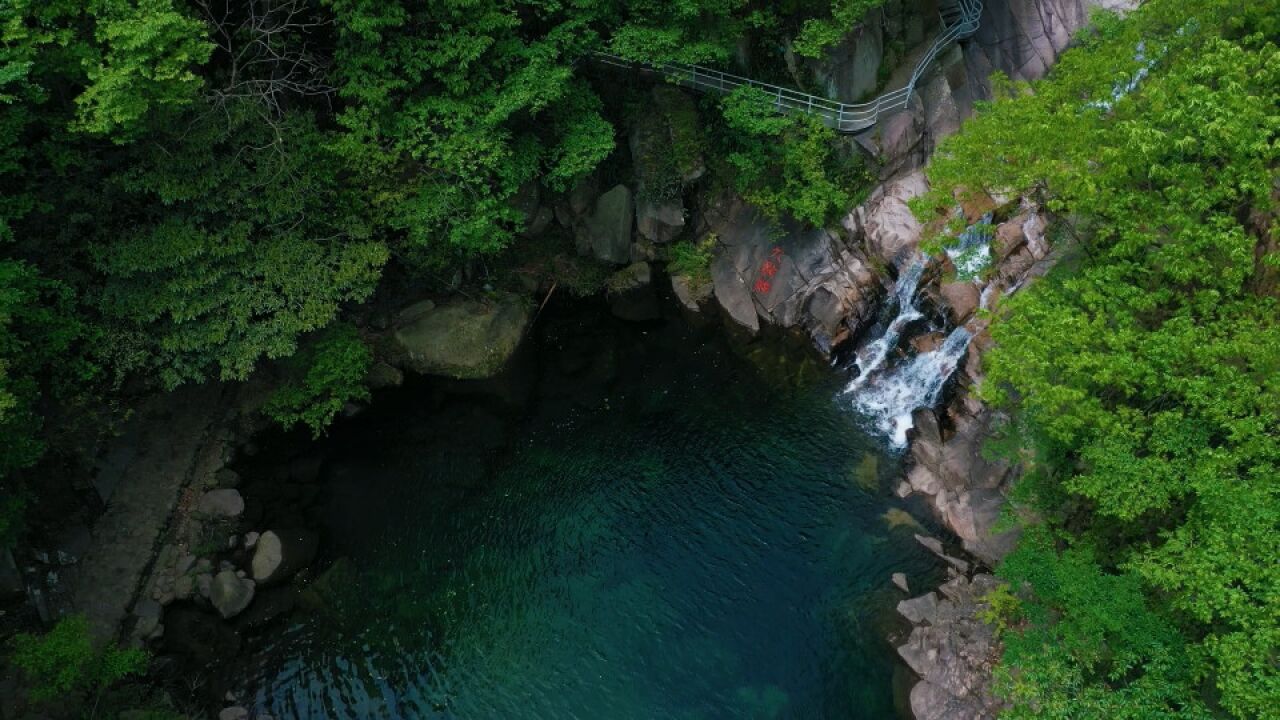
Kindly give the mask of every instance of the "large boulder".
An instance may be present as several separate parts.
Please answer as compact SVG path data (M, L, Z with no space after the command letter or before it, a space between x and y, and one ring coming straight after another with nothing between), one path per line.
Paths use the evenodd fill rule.
M196 508L197 512L210 517L233 518L238 517L243 513L245 506L244 500L238 490L230 488L212 490L204 493L198 502Z
M714 294L731 319L755 332L763 321L783 327L798 327L807 331L821 350L827 351L854 333L871 315L879 284L859 254L843 245L839 238L822 228L813 228L788 220L774 224L741 200L732 199L708 213L710 229L719 237L719 248L711 267Z
M594 210L586 225L585 231L589 240L590 252L599 260L619 265L628 264L631 260L631 249L633 214L632 192L624 185L619 184L602 195L596 201Z
M927 127L923 104L918 96L913 95L906 108L881 119L874 127L856 137L857 142L877 159L880 169L880 177L887 180L922 165L926 157L925 134Z
M209 596L209 601L225 620L238 614L248 607L254 596L256 584L253 580L239 577L234 570L225 570L215 575L210 587Z
M864 20L851 29L840 42L830 48L823 58L808 63L815 80L825 89L825 95L843 102L862 102L876 90L880 77L880 67L885 55L882 10L876 9L868 13Z
M483 301L458 299L417 312L409 320L398 325L393 334L398 360L411 370L425 374L443 375L460 379L479 379L493 376L502 369L521 341L531 316L530 307L524 298L507 295Z
M701 308L702 304L712 296L712 283L683 274L675 274L670 276L673 293L684 307L693 312L698 312Z
M924 194L929 188L923 171L915 171L878 187L864 204L853 211L844 223L849 230L860 233L865 237L869 251L886 264L898 265L916 251L924 228L908 205L909 200Z
M25 583L9 549L0 547L0 602L25 595L26 590Z
M637 179L636 208L636 227L641 237L656 243L668 243L681 233L685 226L685 213L681 193L684 184L697 178L705 171L698 141L697 112L691 99L680 90L660 84L652 90L653 110L641 115L633 125L629 137L629 146Z
M313 533L300 529L269 530L261 534L256 544L251 562L251 570L254 581L265 586L282 582L309 564L314 560L318 547L318 537Z
M938 74L924 86L921 92L926 123L929 133L933 138L938 139L954 134L960 127L962 121L961 110L956 101L950 84L946 75ZM959 49L953 48L957 56ZM948 53L941 60L953 54Z
M641 236L656 243L665 243L674 240L683 230L685 223L685 211L680 197L656 198L642 195L637 199L636 216L637 229Z
M948 306L952 321L960 325L966 320L978 309L981 297L979 289L971 282L947 281L940 284L939 291L941 296Z
M374 363L366 375L365 382L368 387L375 390L390 387L397 387L403 384L404 376L401 370L387 363L379 361Z
M1129 0L988 0L977 32L971 41L965 45L967 55L981 57L980 65L971 57L966 59L971 66L1000 71L1016 80L1034 80L1044 76L1062 51L1068 47L1075 32L1087 24L1090 9L1095 6L1119 10L1129 9L1135 4ZM985 82L985 75L976 75Z
M760 325L751 296L751 290L735 267L733 258L721 252L711 263L711 272L714 295L721 306L732 320L753 333L759 330Z
M1001 530L999 522L1007 486L1015 471L1004 459L989 460L984 457L982 448L996 420L996 413L981 407L976 415L964 413L954 415L955 431L944 439L933 411L924 408L914 413L911 449L911 468L907 475L903 494L913 492L929 496L940 518L959 537L966 551L993 566L1010 551L1018 536L1017 530Z

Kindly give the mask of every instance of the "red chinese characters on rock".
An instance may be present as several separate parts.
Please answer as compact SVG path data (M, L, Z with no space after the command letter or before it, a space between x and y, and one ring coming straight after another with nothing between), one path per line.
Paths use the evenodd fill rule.
M752 289L757 293L763 295L769 293L773 287L771 279L776 276L780 268L780 262L784 255L782 248L775 245L771 250L768 257L761 263Z

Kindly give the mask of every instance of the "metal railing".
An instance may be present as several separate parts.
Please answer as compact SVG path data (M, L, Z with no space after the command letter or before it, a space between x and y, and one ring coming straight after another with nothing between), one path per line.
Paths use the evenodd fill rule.
M849 104L701 66L676 63L637 63L612 54L597 52L594 59L605 64L629 69L642 68L664 74L673 82L699 91L729 93L741 87L753 87L767 94L777 112L802 112L817 116L825 124L842 133L854 133L875 125L882 116L906 109L916 86L930 65L949 44L977 32L983 7L982 0L954 0L945 3L939 8L944 28L916 65L905 87L881 95L870 102Z

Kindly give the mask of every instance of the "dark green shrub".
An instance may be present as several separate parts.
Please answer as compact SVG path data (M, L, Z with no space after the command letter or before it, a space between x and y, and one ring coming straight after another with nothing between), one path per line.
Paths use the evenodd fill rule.
M670 274L686 276L692 289L706 288L711 282L710 264L714 258L714 253L718 240L716 234L709 234L698 240L684 240L671 245L667 268Z
M372 362L372 351L363 341L354 327L345 323L337 323L322 331L314 343L289 360L286 364L290 377L270 398L263 409L268 416L287 428L301 423L306 425L318 436L349 401L368 399L369 394L364 379Z
M11 660L14 666L20 668L31 682L30 698L37 702L47 701L70 693L81 692L97 693L125 677L142 673L146 669L147 655L141 650L96 644L90 635L87 619L81 614L62 619L51 631L43 635L19 634L12 639L13 654Z
M787 214L814 225L824 225L854 205L860 194L870 187L872 180L864 165L842 154L836 133L811 116L799 114L785 115L777 113L770 97L758 89L745 87L725 96L722 106L728 132L724 133L725 157L732 170L733 184L744 198L773 219Z

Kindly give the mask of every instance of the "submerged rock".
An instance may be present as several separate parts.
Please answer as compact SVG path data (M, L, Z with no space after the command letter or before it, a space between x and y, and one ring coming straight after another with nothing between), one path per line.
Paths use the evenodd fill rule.
M253 579L258 583L265 585L281 582L305 567L314 559L318 546L318 539L315 534L305 530L268 530L260 535L255 547L251 565Z
M529 305L523 297L506 295L486 301L457 300L416 313L408 322L397 327L393 335L398 353L407 368L419 373L448 376L460 379L479 379L493 376L502 369L521 341L531 316Z
M255 593L255 584L253 580L238 577L234 571L226 570L220 572L213 578L209 593L209 601L224 619L228 619L242 612L251 602Z
M891 575L891 581L894 585L905 593L909 593L910 592L907 578L905 574L900 572L896 572Z
M608 299L612 314L621 319L636 322L656 319L662 316L656 293L651 284L651 272L649 264L645 262L636 262L614 274L607 283L609 290Z
M358 590L359 574L352 560L347 557L340 557L300 593L299 602L312 612L328 610L337 611L345 598Z

